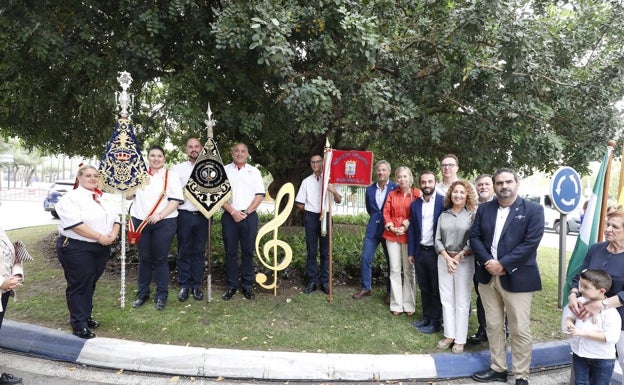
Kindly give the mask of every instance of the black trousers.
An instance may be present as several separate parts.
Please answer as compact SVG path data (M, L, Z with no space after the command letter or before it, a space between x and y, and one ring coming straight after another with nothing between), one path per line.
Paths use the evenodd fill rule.
M433 323L441 324L442 318L442 308L439 291L437 261L438 255L432 246L420 247L419 254L415 259L415 268L418 284L421 291L421 295L423 318L429 320Z
M4 293L3 292L1 300L3 310L4 311L0 312L0 328L1 328L5 313L6 313L8 302L10 294L10 291L8 291Z

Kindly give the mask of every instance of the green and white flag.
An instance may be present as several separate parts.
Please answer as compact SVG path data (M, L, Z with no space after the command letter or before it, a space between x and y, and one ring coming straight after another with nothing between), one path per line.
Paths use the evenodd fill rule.
M599 229L602 219L602 203L604 191L605 177L610 155L611 149L609 146L604 157L594 185L592 194L589 200L574 249L567 268L564 293L570 293L572 279L578 274L590 246L597 242ZM567 296L564 295L563 302L564 307L567 303Z

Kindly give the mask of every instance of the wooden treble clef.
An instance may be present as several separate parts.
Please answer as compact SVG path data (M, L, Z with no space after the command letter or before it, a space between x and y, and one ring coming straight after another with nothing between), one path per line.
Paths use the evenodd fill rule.
M293 183L287 183L280 188L275 201L275 210L274 218L261 227L256 238L255 246L258 257L261 263L267 268L273 271L273 282L270 284L265 284L267 281L267 276L262 273L258 273L255 278L257 283L265 289L274 289L274 295L277 295L277 272L288 267L292 260L292 250L289 244L277 238L278 234L278 228L287 220L294 205L295 192ZM273 238L265 243L263 249L263 253L260 253L260 242L263 236L273 230ZM288 200L286 205L280 213L279 208L284 197L287 196ZM283 259L279 261L278 246L283 250Z

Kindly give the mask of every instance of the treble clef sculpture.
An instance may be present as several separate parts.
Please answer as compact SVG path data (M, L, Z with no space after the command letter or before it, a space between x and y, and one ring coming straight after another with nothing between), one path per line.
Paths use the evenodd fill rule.
M290 214L294 205L295 190L293 183L288 183L280 188L275 201L275 217L259 229L255 242L256 252L261 263L267 268L273 271L273 282L269 284L265 284L267 281L267 276L262 273L258 273L255 278L257 283L265 289L274 289L274 295L277 295L277 272L283 270L288 267L292 260L292 250L289 244L277 238L279 226L285 222ZM265 243L263 249L263 253L260 253L260 242L263 236L273 230L273 238ZM287 196L288 200L287 204L280 213L279 209L284 196ZM283 250L283 259L279 261L278 246Z

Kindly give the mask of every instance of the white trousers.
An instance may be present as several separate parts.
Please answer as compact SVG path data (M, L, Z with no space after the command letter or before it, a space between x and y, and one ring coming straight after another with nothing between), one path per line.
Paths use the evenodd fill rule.
M473 279L475 268L473 256L465 257L461 260L455 272L451 275L447 269L447 264L445 259L442 255L438 255L438 271L439 289L443 315L444 333L444 337L454 339L456 344L465 344L467 340Z
M414 266L408 262L408 245L390 241L386 241L389 258L390 272L391 292L390 311L405 312L415 313L415 273Z

